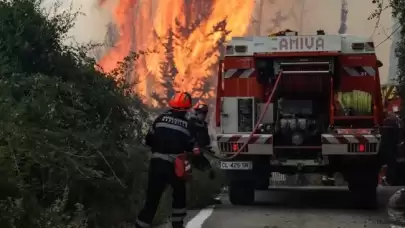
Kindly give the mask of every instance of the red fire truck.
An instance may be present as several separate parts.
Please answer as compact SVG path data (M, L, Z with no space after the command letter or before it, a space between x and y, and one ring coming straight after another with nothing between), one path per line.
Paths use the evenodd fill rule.
M234 159L221 161L221 169L226 170L230 179L229 192L230 202L236 205L253 203L254 199L255 189L267 189L269 185L269 177L272 172L278 172L284 174L336 172L342 173L355 200L365 206L375 202L378 181L379 163L377 157L380 138L378 127L383 121L383 110L377 61L373 42L367 38L350 35L327 35L321 30L315 35L300 35L293 31L282 32L272 36L233 37L227 44L224 56L220 63L218 78L216 119L218 148L221 154ZM360 91L369 94L366 104L366 111L340 105L339 94Z

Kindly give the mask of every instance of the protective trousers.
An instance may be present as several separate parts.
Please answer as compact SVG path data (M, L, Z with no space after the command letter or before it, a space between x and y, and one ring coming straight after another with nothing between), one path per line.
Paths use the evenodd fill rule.
M140 213L136 222L136 228L143 228L150 227L156 212L158 208L161 197L164 192L167 185L170 184L173 190L172 197L172 228L183 228L183 221L186 214L186 182L175 175L173 163L159 158L152 158L150 162L149 170L148 185L146 195L146 200L143 208Z

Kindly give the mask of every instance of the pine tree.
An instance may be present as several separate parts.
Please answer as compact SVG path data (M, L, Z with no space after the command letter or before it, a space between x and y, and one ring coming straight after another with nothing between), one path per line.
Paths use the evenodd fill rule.
M174 49L176 44L175 41L177 37L173 30L169 28L167 38L162 44L164 51L165 56L164 60L160 64L160 72L162 76L163 81L161 83L165 91L165 96L159 98L160 103L167 104L168 100L174 95L176 91L174 90L175 86L175 79L178 73L178 72L174 58Z
M202 101L208 104L214 104L214 96L211 96L215 90L217 70L218 68L218 63L215 63L206 67L205 72L213 72L210 74L204 75L203 80L197 82L194 86L195 90L193 94L198 95L197 99ZM226 18L216 24L212 29L210 33L206 35L206 39L210 39L214 34L220 33L221 35L220 39L216 42L206 54L206 58L210 58L218 54L218 50L221 50L226 40L226 38L230 33L232 31L227 30L227 23ZM223 53L219 53L219 56Z
M189 40L192 33L202 25L210 14L211 10L211 1L202 2L200 1L191 1L187 6L185 12L186 17L184 23L180 20L176 20L176 26L173 28L168 30L167 37L163 38L159 38L163 47L165 55L164 61L160 62L160 70L163 80L160 82L165 90L165 97L160 97L157 93L153 93L151 97L159 102L162 106L167 104L167 99L171 97L175 92L175 88L181 87L181 85L176 85L174 81L178 75L173 53L176 48L182 49L186 56L191 55L193 47L189 47L186 41ZM218 52L224 44L227 36L231 32L226 29L227 23L225 19L214 25L210 33L205 35L206 40L211 39L214 34L220 33L221 35L220 39L207 51L205 56L201 58L200 62L195 62L193 66L189 66L185 71L187 78L182 78L184 82L196 81L193 86L194 90L189 92L198 100L204 100L209 103L215 88L216 78L218 63L216 63L206 67L205 72L213 72L206 75L193 75L195 65L202 66L205 59L218 55ZM192 14L186 12L198 9L197 13ZM187 75L187 72L190 72L191 77ZM180 81L179 77L176 81ZM197 78L202 80L194 80Z

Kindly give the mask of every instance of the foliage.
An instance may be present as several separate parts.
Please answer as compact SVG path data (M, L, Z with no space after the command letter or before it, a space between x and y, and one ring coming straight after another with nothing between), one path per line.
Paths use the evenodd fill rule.
M393 33L399 32L401 39L397 42L396 47L396 55L398 58L398 81L399 87L398 93L401 98L401 100L405 100L405 38L404 40L405 34L405 0L389 0L385 5L383 0L371 0L376 6L376 8L369 18L370 19L377 18L378 23L380 16L383 11L387 10L391 10L394 17L398 19L398 24L395 25ZM401 115L404 116L405 114L405 102L402 102L402 111ZM386 38L389 39L392 35Z
M401 38L397 44L396 53L396 54L398 58L398 66L399 94L402 100L405 100L405 38L404 40L405 34L405 1L403 0L392 0L391 5L391 6L393 10L393 15L397 18L398 18L400 28L399 33L400 31L400 36ZM404 116L404 108L405 102L402 102L402 109L401 107L402 112L402 116Z
M224 173L218 168L214 166L213 170L216 174L214 179L210 179L209 171L205 171L193 170L193 177L188 186L188 208L192 209L197 208L205 207L207 205L213 204L214 196L219 195L220 191L226 182L226 178Z
M189 24L183 24L180 20L176 20L176 25L168 30L164 37L158 37L161 48L164 52L164 57L162 62L160 62L160 73L162 76L162 80L157 82L162 86L165 92L164 94L153 93L151 97L162 107L167 105L168 101L176 91L184 87L185 84L193 83L193 90L189 91L195 100L202 100L208 104L213 104L213 92L215 88L213 82L217 83L213 74L216 74L218 67L218 61L207 61L207 60L219 57L218 52L221 48L230 32L227 28L227 22L225 19L220 21L212 27L211 31L203 36L206 42L213 40L217 41L208 49L204 53L205 56L191 62L187 60L195 55L193 42L189 42L190 38L199 28L204 23L205 17L210 15L203 9L197 9L198 12L192 12L198 15L195 19L190 19ZM185 71L181 75L175 62L180 60L175 58L175 54L180 51L182 52L182 59L185 63Z
M130 91L123 81L116 82L114 78L125 70L127 59L120 64L117 70L108 75L101 73L94 68L95 62L86 56L86 48L79 46L67 46L63 44L67 32L72 26L76 15L66 12L52 16L47 15L41 10L39 1L25 0L0 1L0 98L1 102L0 123L0 172L2 176L0 188L0 227L78 227L87 225L91 227L107 227L133 217L141 201L146 169L146 149L139 144L143 134L143 126L149 121L147 109L136 96L130 96ZM136 54L128 58L137 58Z
M67 31L73 26L77 14L67 11L51 16L40 9L40 0L10 0L0 2L0 98L1 102L0 121L0 173L2 177L0 181L0 227L5 228L23 227L37 228L104 227L114 227L126 221L133 221L143 200L146 178L148 154L146 149L140 142L150 122L150 112L127 83L122 79L133 69L133 62L139 58L139 54L133 53L118 64L117 68L109 73L102 73L95 68L97 62L87 56L90 46L75 45L69 46L65 45ZM168 214L166 209L171 205L167 192L158 215L157 224ZM193 195L202 193L194 190Z

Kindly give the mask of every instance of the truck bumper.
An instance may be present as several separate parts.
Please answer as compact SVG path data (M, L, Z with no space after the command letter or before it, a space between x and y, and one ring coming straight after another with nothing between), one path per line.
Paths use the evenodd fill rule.
M325 134L321 134L321 154L327 156L333 155L356 156L374 156L379 153L380 135L347 135ZM251 138L249 134L219 134L217 137L218 148L221 154L233 154L242 148L240 155L274 155L273 134L255 134ZM248 143L243 149L242 146L246 143Z
M232 154L240 150L243 145L248 141L248 145L242 149L241 154L256 155L273 155L273 134L254 134L251 138L249 134L217 134L217 140L218 148L221 154Z
M373 135L347 135L325 134L321 134L322 148L322 155L343 155L368 156L377 155L379 150L380 137L381 136L377 134Z

